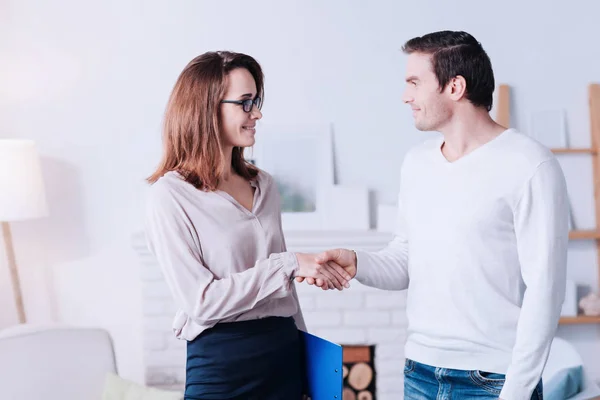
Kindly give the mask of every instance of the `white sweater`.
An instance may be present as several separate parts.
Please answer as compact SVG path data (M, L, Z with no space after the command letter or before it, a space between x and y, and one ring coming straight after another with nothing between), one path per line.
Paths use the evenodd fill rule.
M502 373L507 375L500 398L507 400L528 400L541 376L558 323L565 290L568 237L568 201L565 178L558 161L549 150L525 135L511 129L454 162L447 161L440 149L443 139L430 140L410 151L402 165L396 238L384 249L375 253L357 251L358 267L357 280L367 285L388 290L407 290L408 335L405 352L407 358L436 367Z

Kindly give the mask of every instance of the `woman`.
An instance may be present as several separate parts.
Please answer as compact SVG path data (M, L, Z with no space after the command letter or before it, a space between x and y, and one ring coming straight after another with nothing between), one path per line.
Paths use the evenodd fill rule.
M263 75L260 65L250 56L231 52L209 52L197 57L187 65L177 80L167 106L163 136L164 154L159 167L148 180L152 184L149 194L146 229L149 248L156 257L179 308L173 324L176 337L187 341L187 357L185 399L301 399L303 376L298 329L306 330L293 282L294 278L317 278L327 288L342 288L350 278L338 265L318 265L312 255L287 253L281 225L280 200L273 178L244 160L243 149L255 143L256 122L262 117Z

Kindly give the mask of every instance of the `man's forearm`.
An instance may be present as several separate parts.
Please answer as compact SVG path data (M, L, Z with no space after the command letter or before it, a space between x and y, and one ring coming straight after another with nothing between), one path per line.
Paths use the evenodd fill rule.
M408 272L408 246L407 242L399 238L395 238L385 249L375 252L355 251L356 263L357 270L356 279L362 284L373 287L386 290L403 290L408 288L409 279Z

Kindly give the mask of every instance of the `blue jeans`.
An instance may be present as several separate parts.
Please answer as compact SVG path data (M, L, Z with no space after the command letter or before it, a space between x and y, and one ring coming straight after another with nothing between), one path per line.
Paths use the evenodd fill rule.
M439 368L423 364L407 359L405 363L404 374L404 400L451 400L484 399L498 399L505 380L505 375L474 370L470 371ZM542 384L540 380L532 395L531 400L543 400L543 391Z

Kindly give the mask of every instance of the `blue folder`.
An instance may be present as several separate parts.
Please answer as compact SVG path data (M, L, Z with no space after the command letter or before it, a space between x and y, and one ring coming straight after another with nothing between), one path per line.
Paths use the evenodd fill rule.
M304 351L306 375L306 385L308 394L312 400L329 400L342 399L343 373L342 374L343 358L342 347L337 344L308 333L300 331L304 347Z

